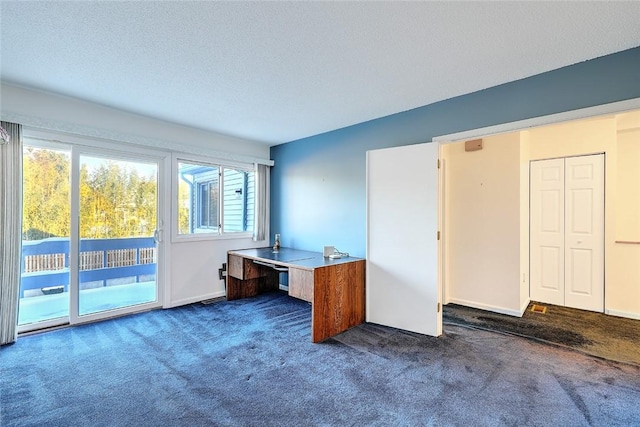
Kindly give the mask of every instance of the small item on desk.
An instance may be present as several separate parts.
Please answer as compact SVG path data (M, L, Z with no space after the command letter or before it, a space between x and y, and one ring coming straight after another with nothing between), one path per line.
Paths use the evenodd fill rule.
M345 257L349 257L349 253L339 251L338 249L332 247L333 249L333 253L329 255L329 258L332 259L339 259Z
M335 253L335 249L334 246L324 246L323 251L323 255L324 257L328 257Z
M275 234L275 242L273 246L273 250L274 252L278 252L280 248L281 245L280 240L280 234Z

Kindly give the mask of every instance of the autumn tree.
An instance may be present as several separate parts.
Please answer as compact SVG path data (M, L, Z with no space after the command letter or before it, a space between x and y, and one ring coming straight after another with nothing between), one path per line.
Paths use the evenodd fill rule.
M155 174L142 177L131 163L107 160L100 160L96 166L88 161L82 161L80 169L80 238L105 238L151 236L156 227L157 205L157 178ZM24 204L23 235L26 240L32 240L55 236L66 237L70 236L70 156L68 152L30 147L25 147L24 158Z
M69 153L63 151L47 150L31 147L25 147L23 162L23 238L28 241L57 236L64 237L70 235L70 193L69 176L70 170Z

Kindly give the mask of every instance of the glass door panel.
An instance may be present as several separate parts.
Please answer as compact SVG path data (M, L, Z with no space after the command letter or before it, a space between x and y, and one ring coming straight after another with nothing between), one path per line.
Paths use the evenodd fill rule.
M65 149L51 148L33 145L25 139L23 154L23 206L21 278L18 325L21 330L36 329L32 326L45 327L67 323L69 318L69 284L70 188L71 150Z
M83 316L157 301L156 264L157 250L154 236L157 226L158 208L158 164L84 155L80 155L79 176L79 198L78 315Z

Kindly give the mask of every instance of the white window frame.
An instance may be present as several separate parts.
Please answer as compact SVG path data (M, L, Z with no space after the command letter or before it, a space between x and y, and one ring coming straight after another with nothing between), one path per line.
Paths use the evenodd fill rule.
M211 157L195 156L191 154L179 153L172 154L171 171L171 183L172 193L171 197L172 223L170 228L172 229L171 242L223 240L240 239L253 238L253 229L242 232L223 232L222 224L224 220L223 215L224 206L223 193L223 181L224 177L222 172L225 168L239 170L256 173L255 166L253 163L247 163L235 162ZM180 234L178 220L178 194L179 186L178 165L180 163L199 164L205 166L209 166L218 168L220 174L219 183L219 212L218 217L220 224L217 230L207 231L201 228L201 231L187 234Z

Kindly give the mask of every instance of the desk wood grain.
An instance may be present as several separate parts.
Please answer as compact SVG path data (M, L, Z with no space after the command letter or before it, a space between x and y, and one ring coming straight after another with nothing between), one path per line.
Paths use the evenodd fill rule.
M288 277L289 295L293 297L298 298L313 303L314 299L314 290L315 274L313 270L309 271L309 270L291 267L289 267Z
M365 321L365 260L314 269L314 297L312 311L312 342L319 342L346 330Z
M271 290L277 290L279 286L279 280L277 271L267 267L256 264L250 259L235 255L228 254L228 272L226 286L226 292L227 300L232 300L255 296L263 292Z

